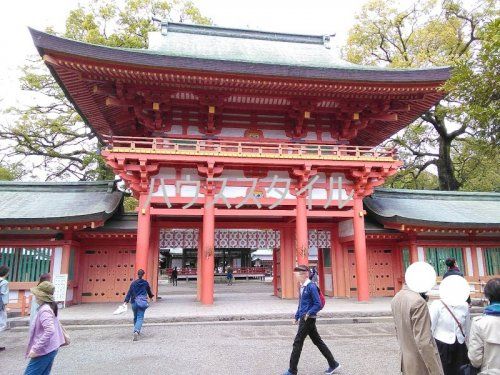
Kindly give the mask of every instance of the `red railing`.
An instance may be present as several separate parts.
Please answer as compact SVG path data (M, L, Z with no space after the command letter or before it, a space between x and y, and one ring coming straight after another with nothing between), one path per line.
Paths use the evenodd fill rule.
M109 150L121 151L123 147L129 152L136 152L178 154L197 154L204 155L270 157L275 158L299 158L312 159L317 158L321 159L364 158L385 158L396 159L395 149L375 148L364 146L299 143L282 143L274 144L262 142L246 142L219 140L182 139L113 136L103 136Z

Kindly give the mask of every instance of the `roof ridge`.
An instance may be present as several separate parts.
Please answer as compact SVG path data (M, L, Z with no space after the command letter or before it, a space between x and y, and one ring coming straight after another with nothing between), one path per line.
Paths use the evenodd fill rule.
M0 191L54 191L61 192L61 190L76 191L85 191L106 190L110 192L116 190L116 182L113 180L102 180L98 181L54 181L0 181Z
M265 40L287 42L325 45L325 38L327 39L335 34L327 35L296 34L280 32L260 30L253 29L225 27L209 25L200 25L162 21L161 26L162 34L165 35L169 32L176 32L203 35L207 35L238 38L243 38Z
M451 191L429 190L400 189L388 188L376 188L373 195L398 194L421 195L438 196L447 197L445 196L454 197L458 197L462 196L467 197L489 197L496 198L500 199L500 192L485 192L463 191Z

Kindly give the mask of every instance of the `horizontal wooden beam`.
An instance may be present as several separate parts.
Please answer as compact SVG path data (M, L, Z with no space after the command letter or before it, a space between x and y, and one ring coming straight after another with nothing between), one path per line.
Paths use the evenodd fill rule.
M296 209L287 210L251 209L231 209L215 208L215 216L218 217L296 217ZM200 208L190 209L160 208L150 208L150 214L154 216L182 216L186 217L199 216L203 216L204 209ZM307 216L313 218L348 218L354 216L354 210L336 211L311 211L307 211Z

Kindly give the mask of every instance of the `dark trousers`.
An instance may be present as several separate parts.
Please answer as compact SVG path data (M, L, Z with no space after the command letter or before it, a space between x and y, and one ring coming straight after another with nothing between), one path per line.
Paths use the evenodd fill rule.
M173 275L172 280L172 284L173 286L177 286L177 278L178 280L177 276L174 277Z
M318 348L322 354L327 359L329 367L335 367L337 364L331 352L321 338L316 327L316 318L309 318L305 320L301 317L299 324L297 333L293 344L293 348L290 359L289 371L293 374L297 374L297 366L299 361L305 338L309 335L312 341Z
M470 363L468 358L468 354L467 348L465 343L461 344L456 340L453 344L449 344L442 342L438 340L435 340L437 345L445 375L457 375L461 366Z

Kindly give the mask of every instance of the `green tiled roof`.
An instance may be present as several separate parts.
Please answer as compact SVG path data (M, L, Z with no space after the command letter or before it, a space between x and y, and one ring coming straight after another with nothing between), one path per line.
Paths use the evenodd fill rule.
M500 227L500 193L462 192L433 191L425 190L381 189L375 189L374 194L364 199L364 204L369 214L374 216L377 221L405 224L451 227Z
M331 49L326 40L330 37L278 33L238 29L232 29L209 26L204 26L169 23L163 23L161 32L160 43L155 46L150 45L150 49L159 53L171 56L254 63L325 68L341 68L364 69L368 68L341 60L338 51ZM368 69L380 69L371 67Z
M0 225L66 223L75 223L85 221L105 220L121 207L123 193L117 190L113 181L85 182L10 182L0 181Z

